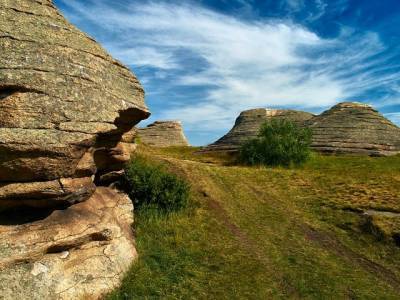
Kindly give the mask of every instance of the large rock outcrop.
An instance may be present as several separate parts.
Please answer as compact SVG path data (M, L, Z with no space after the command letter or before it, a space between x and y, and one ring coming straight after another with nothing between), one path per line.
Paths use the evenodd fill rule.
M253 109L242 112L236 120L234 127L225 135L216 142L205 147L202 151L206 152L213 151L224 151L233 152L237 151L246 140L256 137L262 124L271 119L288 119L298 124L303 125L308 120L314 116L310 113L292 110L268 109L261 108L257 109Z
M151 146L158 147L183 146L190 146L183 132L182 125L180 121L157 121L144 128L139 128L137 134L141 143Z
M383 156L394 155L400 152L400 128L389 121L369 105L358 103L344 102L336 105L330 109L315 117L308 122L309 127L313 130L313 137L312 148L323 153L336 153L361 154L375 156Z
M136 78L128 69L108 55L95 41L68 23L58 11L50 0L0 0L0 280L0 299L96 299L117 285L126 270L136 256L131 226L133 221L133 204L126 196L108 188L96 187L104 176L120 171L134 147L123 142L121 137L141 120L149 116L144 100L144 91Z
M98 172L107 173L108 158L112 161L112 169L121 168L123 157L119 143L122 134L141 120L147 117L149 113L144 103L144 92L138 81L128 69L112 58L92 39L67 22L56 9L51 1L16 0L0 0L0 181L0 208L15 206L56 206L75 203L88 199L95 189L92 178Z

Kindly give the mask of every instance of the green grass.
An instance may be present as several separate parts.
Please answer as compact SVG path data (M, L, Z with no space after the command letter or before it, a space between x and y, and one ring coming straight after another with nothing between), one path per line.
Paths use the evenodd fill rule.
M379 240L374 236L365 232L362 227L363 216L353 211L369 208L396 211L400 208L400 157L383 158L319 156L314 154L312 159L300 169L230 166L231 158L220 155L203 156L195 153L198 149L187 148L144 150L152 159L166 162L170 171L186 177L192 186L191 207L167 216L144 210L135 214L135 226L139 258L125 278L120 288L109 295L109 299L400 299L400 249L390 240Z

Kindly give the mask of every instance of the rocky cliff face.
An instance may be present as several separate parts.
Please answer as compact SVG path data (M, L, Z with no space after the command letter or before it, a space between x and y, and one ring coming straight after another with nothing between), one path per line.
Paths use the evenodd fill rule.
M282 118L291 120L299 124L302 124L314 116L311 114L306 112L291 110L280 110L259 108L261 109L253 109L242 112L236 120L234 127L224 136L214 143L206 147L201 151L237 151L246 140L256 137L259 131L260 127L264 122L274 118Z
M113 151L107 150L117 147L122 133L150 114L142 101L144 93L138 81L129 70L113 59L93 40L68 23L49 1L40 1L18 0L14 1L0 0L0 7L0 126L0 207L17 205L48 206L84 201L95 191L91 178L98 169L103 169L104 157L113 156Z
M121 143L121 136L141 120L149 116L144 100L144 91L136 78L128 69L108 55L95 41L68 23L49 0L0 0L0 211L17 208L23 209L28 216L39 208L39 216L48 209L63 208L87 200L87 202L69 207L62 213L57 211L41 219L40 223L19 224L20 211L2 214L0 218L0 277L1 281L0 294L11 299L13 292L20 299L70 299L83 295L82 290L87 291L95 298L116 284L135 255L132 238L128 229L132 222L131 218L119 216L131 214L132 206L123 196L111 195L112 191L108 189L97 189L95 184L101 177L113 172L118 172L127 160L132 149ZM15 220L4 221L4 216L13 216ZM59 258L64 255L64 251L69 251L69 257ZM24 284L10 284L13 280ZM122 254L118 247L128 252Z
M320 115L309 120L308 124L313 131L313 139L312 146L315 150L326 153L338 153L361 154L376 156L385 156L400 153L400 128L395 125L385 118L370 106L364 104L345 102L336 105Z
M182 127L181 122L177 121L157 121L144 128L138 129L137 133L139 137L141 143L151 146L158 147L183 146L190 146L184 134Z

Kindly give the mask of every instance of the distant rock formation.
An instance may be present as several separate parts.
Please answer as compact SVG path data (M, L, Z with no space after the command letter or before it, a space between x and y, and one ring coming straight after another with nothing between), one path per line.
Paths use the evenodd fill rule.
M151 146L156 147L184 146L190 146L184 134L181 123L180 121L157 121L144 128L139 128L137 133L141 143Z
M400 152L400 128L389 121L369 105L358 103L345 102L338 104L307 122L309 126L313 131L313 137L312 148L317 151L325 153L338 153L361 154L375 156L383 156L394 155Z
M38 299L75 299L86 290L94 299L117 284L125 268L135 256L132 237L120 233L129 229L132 220L124 216L121 222L118 218L132 212L132 204L126 200L122 211L117 211L119 207L111 207L120 196L111 197L109 189L97 189L95 184L101 176L120 171L132 148L121 143L121 137L140 121L148 117L149 112L144 102L144 91L137 79L128 69L108 55L95 41L68 23L58 11L50 0L0 0L0 210L38 208L45 210L71 206L63 212L56 212L38 223L2 227L4 222L0 216L0 232L2 237L0 244L0 295L14 295L10 299L27 299L34 295ZM113 254L124 235L127 240L121 244L128 253ZM66 250L71 252L67 263L62 263L59 257ZM42 246L34 245L36 239L44 242ZM20 213L16 211L11 213L17 220ZM106 238L101 236L104 230L108 232ZM91 230L78 230L87 227Z
M256 137L262 124L267 120L276 119L286 119L294 121L296 123L303 125L305 122L314 116L310 113L293 110L288 110L268 109L260 108L258 109L253 109L242 112L236 120L234 127L225 135L216 142L205 147L202 151L206 152L213 151L224 151L233 152L237 151L246 140Z

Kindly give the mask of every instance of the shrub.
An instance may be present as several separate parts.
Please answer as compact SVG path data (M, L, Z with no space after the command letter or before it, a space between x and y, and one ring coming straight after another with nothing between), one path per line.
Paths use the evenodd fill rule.
M190 192L190 188L188 183L174 174L169 173L164 166L150 161L144 157L140 156L136 156L125 168L125 176L123 181L123 185L125 190L133 201L136 208L147 207L160 209L164 211L170 211L177 210L186 206L188 202Z
M301 127L291 121L283 119L272 119L272 120L265 122L261 127L257 138L251 139L244 143L240 149L239 160L243 163L251 165L285 166L289 166L293 164L298 165L306 161L309 157L311 152L310 147L312 134L310 129Z

